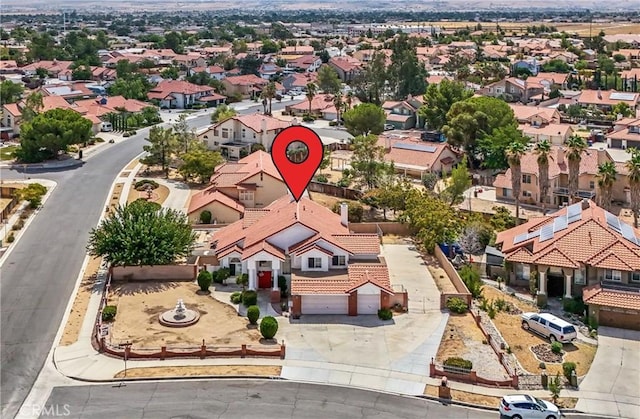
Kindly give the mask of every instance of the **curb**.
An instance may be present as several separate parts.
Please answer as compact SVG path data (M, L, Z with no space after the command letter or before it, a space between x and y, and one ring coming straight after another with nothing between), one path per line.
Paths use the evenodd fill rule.
M279 376L255 376L249 375L245 376L239 375L211 375L189 376L150 377L127 378L125 377L121 378L103 379L89 379L72 376L64 376L77 381L89 383L111 383L132 382L130 383L141 382L168 381L181 381L186 380L191 381L195 380L230 379L264 380L288 381L288 380Z

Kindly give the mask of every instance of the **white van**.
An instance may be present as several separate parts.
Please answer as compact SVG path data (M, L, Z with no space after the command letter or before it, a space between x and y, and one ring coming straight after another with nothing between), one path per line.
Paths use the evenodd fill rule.
M113 130L112 124L109 122L102 122L101 129L102 132L112 132Z
M576 339L577 339L577 330L572 324L549 313L534 313L524 313L521 315L522 321L522 327L526 330L531 330L548 339L552 343L556 341L563 343L569 343Z

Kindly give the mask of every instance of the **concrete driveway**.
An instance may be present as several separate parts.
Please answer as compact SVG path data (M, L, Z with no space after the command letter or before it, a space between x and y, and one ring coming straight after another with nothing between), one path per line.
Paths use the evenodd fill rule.
M587 411L591 413L626 418L640 418L640 331L635 331L604 327L599 327L598 348L595 358L587 375L580 385L579 399L576 409L583 411Z
M430 361L437 351L448 316L439 310L439 294L434 281L417 251L408 245L385 245L383 249L394 285L402 284L409 291L409 313L394 316L393 322L381 322L376 315L363 315L355 317L336 315L304 315L298 320L280 319L278 337L286 342L287 352L283 377L297 380L356 385L366 387L390 390L388 379L405 375L413 381L419 381L428 376ZM415 391L395 382L393 386L411 393ZM339 374L334 371L322 371L339 366L343 367ZM356 377L360 371L366 377Z

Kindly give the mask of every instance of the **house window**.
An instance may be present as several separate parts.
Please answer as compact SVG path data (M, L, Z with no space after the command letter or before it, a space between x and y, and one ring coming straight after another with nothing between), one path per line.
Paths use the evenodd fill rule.
M218 129L214 129L214 136L219 136L220 134L219 135L219 131Z
M631 273L631 281L634 282L640 282L640 271L636 271Z
M332 265L335 266L346 266L346 257L344 256L337 255L332 257Z
M229 138L229 130L230 129L224 128L222 130L222 137L225 138Z
M522 192L523 197L532 197L532 193L530 191L526 191L526 190Z
M589 184L589 188L592 190L596 189L595 188L595 183L594 181L590 181Z
M219 142L218 141L214 141L214 146L218 146L219 144Z
M239 197L240 201L253 201L254 199L254 191L242 190L239 193Z
M530 266L527 264L518 263L515 267L516 269L516 278L520 280L527 280L527 282L530 278Z
M585 284L585 280L584 273L583 271L579 269L575 269L573 275L574 280L574 284L581 285Z
M308 268L311 269L317 268L321 268L322 266L321 258L317 257L311 257L309 258L308 259Z
M522 183L531 184L531 175L527 174L523 174L522 177Z
M605 272L605 280L612 281L621 281L622 275L621 271L616 270L606 269Z
M502 189L502 196L505 197L511 197L512 195L511 189L503 188Z

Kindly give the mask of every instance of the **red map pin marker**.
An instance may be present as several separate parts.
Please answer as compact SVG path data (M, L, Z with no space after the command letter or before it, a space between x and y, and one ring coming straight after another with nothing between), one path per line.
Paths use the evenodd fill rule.
M288 127L279 133L274 140L271 151L271 155L275 166L284 180L285 183L296 201L299 201L317 169L318 169L324 156L324 150L322 142L320 138L312 129L302 126L297 125Z

